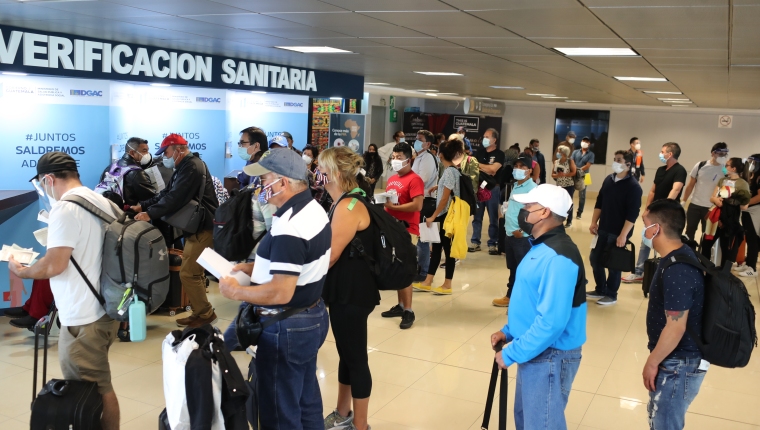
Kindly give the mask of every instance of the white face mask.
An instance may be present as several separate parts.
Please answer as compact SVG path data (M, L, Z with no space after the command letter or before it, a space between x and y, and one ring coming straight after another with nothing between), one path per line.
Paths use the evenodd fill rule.
M308 166L309 165L312 163L313 159L314 158L310 157L309 156L304 154L303 156L302 154L302 158Z
M145 166L149 165L152 161L152 155L149 153L145 153L147 154L143 154L141 159L140 160L140 164L141 166Z
M717 159L716 157L716 162L721 165L725 165L728 159L727 157L718 157Z
M636 143L634 146L634 147L637 151L641 149L641 145L640 143Z
M612 170L617 174L619 174L623 172L626 168L625 164L614 162L612 164Z
M573 144L575 142L575 138L569 138L568 141L568 143Z
M587 149L589 147L589 143L587 142L583 142L582 141L581 146L583 149Z
M393 159L395 160L391 160L391 164L392 168L395 172L398 172L404 168L404 167L409 163L405 164L408 160L397 160Z

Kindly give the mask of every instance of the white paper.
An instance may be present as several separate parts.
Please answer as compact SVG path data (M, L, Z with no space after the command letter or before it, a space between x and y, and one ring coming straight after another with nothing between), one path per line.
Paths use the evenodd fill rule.
M43 246L47 246L48 233L48 229L46 226L45 228L37 230L33 232L35 239Z
M590 248L593 249L596 247L598 239L598 235L595 235L592 240L591 243Z
M206 248L197 259L197 263L207 270L218 279L222 279L224 277L234 277L241 286L250 286L251 282L250 276L243 272L232 272L234 265L210 248Z
M429 229L426 223L424 222L419 224L420 240L425 243L440 243L440 236L439 223L435 222L431 223L431 227Z
M384 192L386 193L378 193L374 195L376 204L377 203L384 204L386 201L390 199L391 203L396 204L398 203L398 195L395 193Z
M18 263L26 265L30 265L39 255L40 253L34 252L32 248L22 248L16 244L11 245L13 246L3 245L0 251L0 261L6 262L9 261L11 255Z
M146 174L149 176L152 181L156 186L156 191L158 192L162 191L165 187L165 182L164 184L163 178L160 171L156 165L155 165L145 170Z
M38 214L37 220L46 224L48 224L49 220L49 214L46 209L45 211L43 208Z

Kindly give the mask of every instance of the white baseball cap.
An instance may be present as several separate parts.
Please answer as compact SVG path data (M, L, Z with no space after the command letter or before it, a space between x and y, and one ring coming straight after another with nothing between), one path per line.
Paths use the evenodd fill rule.
M529 192L524 194L513 195L512 198L516 201L523 204L536 203L546 208L548 208L554 213L563 217L567 217L568 212L571 207L573 202L567 191L558 186L550 184L541 184Z

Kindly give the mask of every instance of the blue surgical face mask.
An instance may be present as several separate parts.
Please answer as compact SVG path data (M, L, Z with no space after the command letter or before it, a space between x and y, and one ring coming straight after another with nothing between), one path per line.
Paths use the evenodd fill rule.
M652 238L647 238L646 235L646 230L656 225L657 224L652 224L652 225L645 227L645 228L642 232L642 243L651 249L653 249L653 240L659 233L659 229L658 227L658 232L653 235Z
M484 137L482 140L482 145L484 148L488 148L491 145L490 140L489 138Z
M422 151L423 147L423 142L419 140L416 140L414 143L414 148L416 152L418 152Z
M664 154L660 153L659 156L660 161L664 164L667 163L667 159L665 158Z
M559 159L563 158L562 157L562 154L559 152L556 153L556 158Z
M404 138L403 136L399 138L399 143L401 143L405 142L405 136Z
M162 161L163 161L164 168L165 167L170 169L174 169L175 167L175 161L173 157L167 157L165 156Z
M238 156L243 159L243 160L248 161L250 160L251 156L252 155L247 152L248 147L238 147Z
M519 181L525 179L527 175L526 171L522 169L516 168L515 168L512 173L514 179Z

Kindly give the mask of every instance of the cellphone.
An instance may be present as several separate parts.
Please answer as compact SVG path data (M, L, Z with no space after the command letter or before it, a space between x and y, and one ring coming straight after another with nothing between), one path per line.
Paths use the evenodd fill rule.
M557 170L558 173L564 173L564 168L560 167L558 167Z

